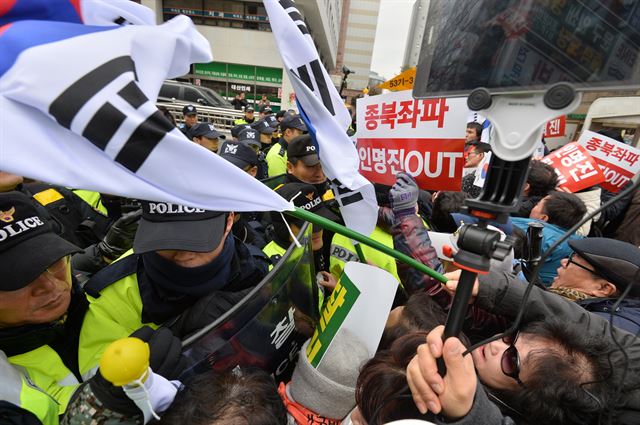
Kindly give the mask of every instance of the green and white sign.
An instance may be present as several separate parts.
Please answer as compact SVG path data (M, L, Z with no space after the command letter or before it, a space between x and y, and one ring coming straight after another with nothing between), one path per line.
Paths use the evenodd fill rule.
M255 83L261 83L282 84L283 70L280 68L265 67L249 65L214 62L204 64L194 64L194 74L205 77L228 80L237 80Z
M398 281L389 273L379 268L356 262L348 262L338 284L326 302L318 324L306 352L307 357L311 365L318 367L336 335L343 330L347 330L361 339L365 343L371 357L375 354L381 338L387 318L391 308Z

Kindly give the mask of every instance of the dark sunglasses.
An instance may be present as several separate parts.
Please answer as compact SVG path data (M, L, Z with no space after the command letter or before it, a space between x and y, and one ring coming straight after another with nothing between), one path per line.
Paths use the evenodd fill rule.
M501 368L503 373L507 376L514 379L520 386L524 387L524 383L519 379L520 368L521 364L519 354L515 345L516 342L519 335L519 331L514 335L509 335L502 338L503 342L509 346L504 352L501 358Z

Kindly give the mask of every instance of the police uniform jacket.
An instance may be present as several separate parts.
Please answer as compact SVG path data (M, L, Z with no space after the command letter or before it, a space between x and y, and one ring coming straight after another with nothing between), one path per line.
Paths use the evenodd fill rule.
M150 280L141 257L129 251L113 263L96 274L84 287L89 299L90 306L80 333L80 349L79 353L80 371L84 377L91 376L97 368L101 355L110 343L119 338L126 337L146 324L154 329L186 312L197 304L199 299L180 294L160 292ZM267 259L259 249L235 239L235 249L231 261L231 270L226 286L215 293L210 308L222 310L215 302L218 297L231 306L238 301L267 274ZM208 323L187 323L181 322L182 328L172 328L177 337L184 337L183 333Z

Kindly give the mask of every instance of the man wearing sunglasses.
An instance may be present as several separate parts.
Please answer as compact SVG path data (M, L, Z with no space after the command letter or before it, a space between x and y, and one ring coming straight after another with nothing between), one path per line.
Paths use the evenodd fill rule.
M489 402L485 388L502 400L507 400L511 410L507 415L513 417L518 413L532 423L595 423L598 417L612 416L612 424L640 424L640 377L636 369L640 356L640 342L631 334L611 325L607 319L590 313L578 305L540 288L533 287L524 310L519 334L487 343L474 350L470 356L462 356L465 349L456 337L442 343L442 326L433 330L407 369L408 381L417 406L423 412L427 410L457 420L456 424L510 424L496 404ZM481 309L512 320L518 315L526 286L507 274L493 272L479 278L474 285L472 309ZM454 293L457 286L460 272L448 273L447 291ZM440 376L435 360L442 356L448 369L445 377Z

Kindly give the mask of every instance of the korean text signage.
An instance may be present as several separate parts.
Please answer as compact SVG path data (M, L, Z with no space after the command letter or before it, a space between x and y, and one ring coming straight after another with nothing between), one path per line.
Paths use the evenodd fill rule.
M409 90L413 88L416 72L416 68L414 67L409 69L389 80L377 86L379 88L383 89L387 89L391 91Z
M560 137L565 136L566 128L566 116L562 115L548 122L545 127L544 136L546 138Z
M282 69L249 65L214 62L203 64L194 64L194 74L206 77L212 77L216 78L238 80L261 83L265 83L282 84Z
M542 161L552 166L558 175L558 185L568 190L572 193L601 183L605 181L605 177L597 163L595 158L592 157L584 147L577 143L573 142L568 144L546 156Z
M344 274L326 303L318 325L307 349L307 356L311 364L316 368L319 363L335 335L360 295L360 292L354 283Z
M410 91L402 91L358 99L357 113L358 139L357 147L360 159L360 173L372 182L391 185L395 182L395 174L401 171L405 171L414 176L422 189L459 191L461 187L462 171L464 164L463 153L468 112L465 98L440 99L413 99Z
M584 131L579 138L578 143L583 146L595 158L603 173L606 181L602 184L603 188L614 193L619 191L634 175L640 171L640 150L610 138L591 131Z

